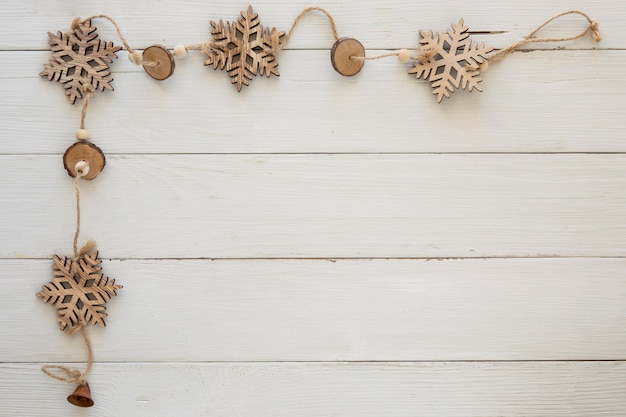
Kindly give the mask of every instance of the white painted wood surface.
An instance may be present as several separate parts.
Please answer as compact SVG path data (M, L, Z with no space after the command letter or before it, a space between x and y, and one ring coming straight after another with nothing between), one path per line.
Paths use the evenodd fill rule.
M140 417L163 416L251 416L266 417L358 416L375 417L391 415L405 417L418 415L439 416L507 416L523 417L620 416L626 407L626 362L584 362L414 363L364 363L322 362L318 363L149 363L101 364L94 371L91 386L99 392L98 403L89 411L50 406L66 395L63 384L41 377L38 364L11 364L3 366L3 379L12 380L14 389L11 403L0 404L3 415L21 415L25 403L29 408L29 415L58 415L62 409L64 416L95 416L130 415ZM33 392L37 393L40 401L33 401Z
M3 4L0 19L0 278L0 415L42 416L606 416L626 416L626 139L623 24L626 6L619 2L526 1L320 2L335 16L340 35L358 37L371 55L415 46L419 29L442 30L462 16L469 25L479 39L499 48L514 42L550 16L573 7L583 9L601 24L602 44L585 39L565 44L532 45L533 52L514 54L484 74L483 93L459 93L438 106L427 83L413 79L395 59L368 62L360 75L346 80L332 70L327 52L333 41L322 16L307 16L279 57L281 78L256 78L238 95L225 74L205 67L197 53L179 62L173 78L158 84L127 61L125 51L112 67L115 90L94 98L86 121L94 140L107 154L107 168L95 182L82 184L83 208L82 238L97 240L107 273L126 287L108 305L108 328L91 330L97 360L90 380L97 406L82 411L64 401L72 387L45 377L38 369L45 363L83 364L84 346L57 330L53 309L33 296L50 278L50 255L70 253L74 222L73 183L62 168L61 155L72 142L81 107L69 105L60 86L37 77L48 56L46 32L66 29L75 15L111 14L118 19L132 47L207 41L210 19L234 19L247 3L112 1L100 4L31 0ZM263 24L286 30L307 2L263 1L253 4ZM546 36L570 35L584 27L584 21L573 17L545 31ZM117 40L109 24L98 24L103 38Z

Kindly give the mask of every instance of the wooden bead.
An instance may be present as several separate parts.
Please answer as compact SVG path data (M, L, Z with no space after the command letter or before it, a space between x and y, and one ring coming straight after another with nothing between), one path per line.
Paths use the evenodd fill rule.
M398 60L402 63L408 63L410 60L410 51L409 51L406 49L401 49L398 54Z
M174 55L176 58L183 59L186 57L187 53L187 51L184 45L176 45L174 49Z
M489 67L489 62L487 61L485 61L480 64L479 63L479 68L480 72L485 72L487 71Z
M85 129L78 129L76 132L76 139L86 141L84 140L88 140L90 136L88 131Z
M86 180L91 180L97 177L104 167L106 163L105 157L101 149L92 143L86 142L76 142L65 151L63 158L64 166L68 173L72 177L80 176ZM79 168L85 164L78 164L82 161L87 164L89 168L86 174L83 170L83 175L80 175L77 171L77 167Z
M80 160L80 161L76 163L74 167L74 171L78 176L82 177L86 176L89 172L90 168L88 162L84 160Z
M364 64L364 59L353 59L356 58L365 58L365 50L362 44L358 40L351 38L340 38L333 46L331 50L331 62L335 70L342 75L347 76L352 76L358 73L362 68Z
M168 49L160 45L154 45L145 49L142 56L144 69L148 75L157 80L165 80L173 74L175 67L174 57Z
M142 62L142 55L138 54L140 53L136 51L132 51L134 52L128 54L128 58L130 62L136 65L140 65Z

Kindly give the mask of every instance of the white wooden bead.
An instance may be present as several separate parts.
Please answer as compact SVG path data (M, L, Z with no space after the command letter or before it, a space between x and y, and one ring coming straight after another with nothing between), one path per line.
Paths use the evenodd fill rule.
M135 51L132 51L134 52L128 54L128 58L130 62L136 65L141 65L143 60L142 57L142 56L139 52Z
M409 51L405 49L401 49L398 54L398 60L403 63L405 63L409 62L410 58L410 53Z
M78 177L82 177L86 176L89 172L89 164L86 160L81 160L76 163L74 169L75 167L76 176Z
M183 59L186 57L187 53L187 51L184 45L176 45L174 49L174 55L176 58Z
M86 129L78 129L76 132L76 138L79 140L88 140L90 136L88 130Z

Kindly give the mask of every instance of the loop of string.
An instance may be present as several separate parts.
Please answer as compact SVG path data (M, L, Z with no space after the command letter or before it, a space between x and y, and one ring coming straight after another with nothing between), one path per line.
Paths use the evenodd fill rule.
M78 369L60 365L44 365L41 369L43 373L52 378L60 381L74 384L75 383L82 385L86 385L86 380L91 370L94 361L92 345L87 332L85 323L82 323L80 327L83 340L87 348L88 356L87 364L84 372L79 371Z
M315 6L316 7L309 7L304 9L297 15L292 24L289 30L286 35L285 40L283 44L284 46L289 41L297 25L303 16L313 11L318 11L324 14L327 18L335 41L339 41L339 37L335 21L331 14L323 8Z
M575 10L570 10L554 16L543 23L521 40L495 53L488 58L486 62L493 63L500 62L503 58L517 49L528 44L533 43L560 42L578 39L590 32L592 37L596 42L600 42L602 38L598 28L598 23L592 20L589 15L581 11ZM567 37L555 38L533 38L533 36L550 23L559 18L571 14L577 14L584 17L589 23L587 27L581 32L579 34Z
M589 15L581 11L575 10L570 10L554 16L547 20L526 36L521 40L495 53L488 57L487 62L494 63L501 61L504 57L523 46L532 43L561 42L573 40L581 38L590 32L592 37L596 42L600 42L602 38L598 27L598 23L592 20ZM558 38L533 38L539 31L558 18L571 14L577 14L582 16L588 21L589 25L581 32L576 35ZM430 47L424 48L418 49L418 56L411 56L410 60L422 62L427 62L437 53L436 49ZM394 52L375 56L367 57L363 57L351 56L350 59L363 61L372 60L376 60L392 56L399 56L399 52Z

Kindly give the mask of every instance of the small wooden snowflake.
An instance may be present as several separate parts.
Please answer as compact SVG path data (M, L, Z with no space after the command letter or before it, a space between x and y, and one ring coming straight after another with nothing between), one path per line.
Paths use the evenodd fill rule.
M114 46L113 42L109 42L98 39L97 28L91 25L91 19L87 19L77 25L76 29L65 34L58 32L54 34L49 32L52 57L39 75L51 81L57 81L64 85L65 93L73 105L77 99L83 98L83 89L85 85L90 85L95 91L114 90L110 83L114 80L110 75L108 64L112 63L113 58L117 58L116 52L120 50L120 46Z
M469 37L468 29L461 18L457 25L453 24L446 33L435 33L431 30L426 32L420 30L421 57L413 62L413 68L409 69L409 74L415 74L416 78L430 81L439 104L444 97L450 98L450 93L459 88L463 89L483 91L479 84L482 80L478 69L480 65L487 60L487 55L495 49L486 47L484 43L472 42Z
M226 69L232 80L232 84L236 84L239 93L243 86L248 86L253 76L265 74L268 78L272 75L280 76L277 69L278 65L275 55L282 47L285 41L285 32L278 31L274 28L263 28L257 13L249 6L246 12L242 11L237 21L224 23L221 19L218 23L211 21L212 29L211 33L214 39L207 51L208 58L204 64L212 65L214 69Z
M53 280L42 287L42 291L36 294L45 302L54 305L57 310L60 329L71 333L77 330L82 326L89 324L105 326L104 318L107 316L105 303L115 295L117 290L123 287L115 284L115 279L110 279L101 273L101 260L97 258L97 252L73 259L53 255Z

